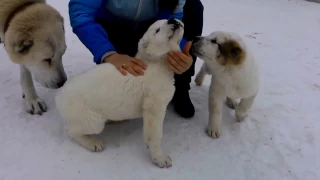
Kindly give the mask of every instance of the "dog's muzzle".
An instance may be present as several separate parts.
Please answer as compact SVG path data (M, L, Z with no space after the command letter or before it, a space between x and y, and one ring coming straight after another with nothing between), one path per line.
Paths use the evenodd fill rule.
M192 44L194 44L198 43L201 39L201 38L197 36L197 37L194 38L192 42Z
M201 37L195 37L192 42L192 46L191 46L190 50L192 53L200 55L202 53L199 53L199 49L201 45Z

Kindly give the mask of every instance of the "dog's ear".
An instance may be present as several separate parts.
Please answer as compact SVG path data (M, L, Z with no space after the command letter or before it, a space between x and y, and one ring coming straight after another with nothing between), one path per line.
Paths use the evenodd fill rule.
M59 13L58 18L61 22L62 24L62 28L65 33L65 30L64 19Z
M235 58L240 58L241 52L242 54L242 49L238 47L234 47L230 50L230 54Z
M16 45L15 43L14 49L15 53L20 54L26 54L30 49L33 45L33 41L31 40L23 40L19 41Z
M224 59L222 64L225 65L229 64L230 65L240 65L244 61L246 53L245 52L238 43L239 42L233 41L232 40L221 44L220 46L219 44L219 49L223 58Z

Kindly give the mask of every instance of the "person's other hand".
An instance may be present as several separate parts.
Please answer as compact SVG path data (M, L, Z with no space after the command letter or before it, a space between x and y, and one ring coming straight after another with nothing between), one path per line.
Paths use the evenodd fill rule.
M167 63L169 67L173 72L177 74L181 74L188 70L191 66L193 62L193 60L190 54L189 53L190 48L192 43L190 42L188 42L185 47L183 51L184 52L169 52L167 56Z
M147 70L146 69L147 66L140 60L136 58L131 57L127 55L119 54L116 53L109 56L104 59L104 62L113 64L123 75L127 75L128 72L133 75L136 76L143 76L144 74L143 70Z

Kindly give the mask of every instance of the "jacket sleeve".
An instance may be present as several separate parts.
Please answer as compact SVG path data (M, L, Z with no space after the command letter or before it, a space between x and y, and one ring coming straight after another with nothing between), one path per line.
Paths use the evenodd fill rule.
M160 12L158 16L158 20L162 19L166 19L173 18L178 19L182 21L183 17L183 10L186 0L179 0L179 1L178 5L176 9L173 13L168 10L169 9L164 9ZM188 42L185 38L182 38L181 42L180 43L180 49L183 50L185 46Z
M71 25L73 32L77 35L80 40L89 50L93 54L95 63L100 64L105 56L113 53L116 51L114 47L108 39L108 36L106 32L102 27L102 26L95 22L95 19L99 9L101 8L101 4L103 0L70 0L69 5L69 16Z

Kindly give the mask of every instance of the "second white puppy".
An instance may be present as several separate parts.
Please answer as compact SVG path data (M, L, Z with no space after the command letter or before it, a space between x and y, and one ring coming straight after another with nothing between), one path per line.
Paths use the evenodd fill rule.
M171 158L162 152L161 143L164 117L165 117L167 105L172 98L175 89L174 84L173 72L169 70L165 60L166 54L170 51L180 51L179 44L183 35L183 24L180 20L171 19L169 20L160 20L152 24L139 42L136 58L140 59L146 63L148 67L143 76L135 77L130 74L124 76L111 64L107 63L99 65L91 70L67 82L56 97L56 102L57 108L61 115L66 121L66 129L70 137L86 148L93 151L100 151L104 149L103 142L92 135L100 133L104 128L106 120L118 121L143 117L143 132L145 141L152 157L152 161L160 167L169 167L173 164Z
M236 117L239 122L243 121L247 116L249 111L253 104L255 98L258 93L260 84L259 79L259 70L255 59L239 35L229 32L216 31L208 36L198 37L193 41L192 51L205 62L196 76L195 82L198 86L202 84L206 74L211 74L212 76L209 92L209 123L207 129L208 135L213 138L220 138L220 127L222 116L222 110L224 99L230 108L235 109L235 113ZM240 99L240 103L238 105L235 101Z

